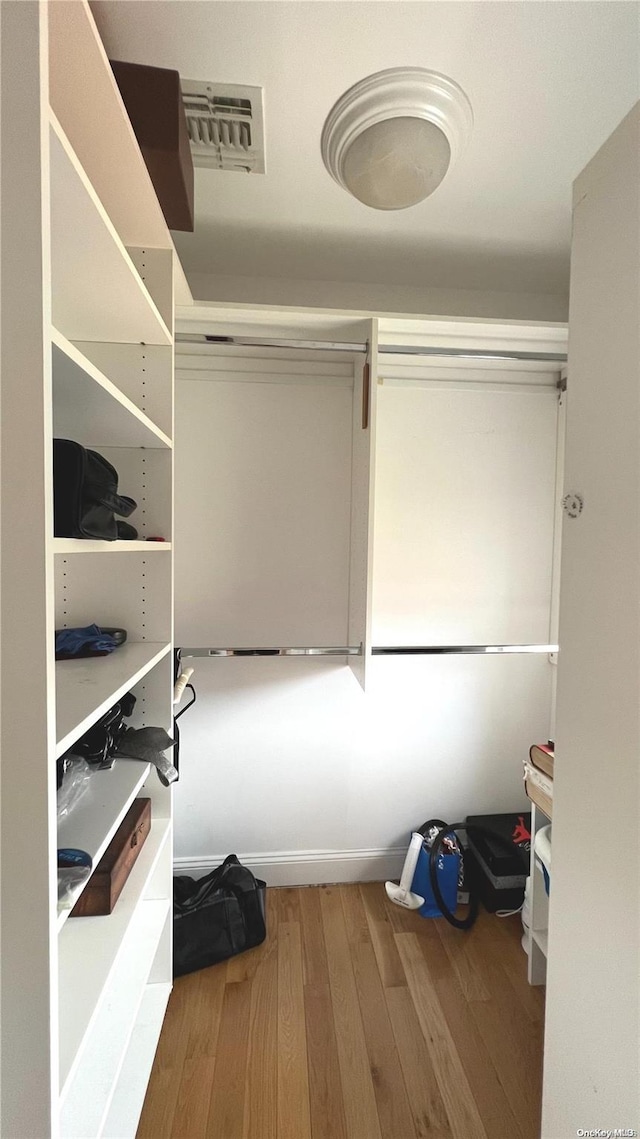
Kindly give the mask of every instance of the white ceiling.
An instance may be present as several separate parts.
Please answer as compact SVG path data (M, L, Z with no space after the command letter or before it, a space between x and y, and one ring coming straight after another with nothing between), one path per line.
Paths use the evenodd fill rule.
M558 293L567 289L572 181L640 95L640 3L549 0L521 2L425 0L294 0L97 0L91 5L111 57L176 69L184 76L265 87L267 175L196 170L196 229L193 235L177 235L176 242L187 272ZM468 151L432 197L411 210L376 212L353 200L333 182L322 164L319 142L324 118L337 97L356 81L377 70L402 65L422 66L446 73L463 86L472 103L476 124Z

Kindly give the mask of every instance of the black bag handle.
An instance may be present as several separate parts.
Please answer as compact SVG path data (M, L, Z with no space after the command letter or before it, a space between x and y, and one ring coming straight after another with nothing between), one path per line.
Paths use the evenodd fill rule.
M176 904L182 913L186 913L200 905L208 898L210 894L220 887L229 870L233 867L240 865L236 855L232 854L227 856L222 864L211 872L208 876L197 883L197 888L193 895L183 901ZM236 890L231 883L228 887L235 894L245 892Z
M96 495L95 501L99 504L110 510L114 513L122 517L129 517L137 507L137 503L131 497L105 492Z

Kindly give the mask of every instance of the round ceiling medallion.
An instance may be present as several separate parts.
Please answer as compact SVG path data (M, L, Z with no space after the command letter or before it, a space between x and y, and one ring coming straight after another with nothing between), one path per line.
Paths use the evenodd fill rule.
M469 100L459 85L444 75L420 68L398 68L383 71L367 77L352 87L335 103L326 120L322 133L321 148L324 164L336 182L363 203L377 209L402 209L416 204L433 193L466 146L473 126L473 114Z

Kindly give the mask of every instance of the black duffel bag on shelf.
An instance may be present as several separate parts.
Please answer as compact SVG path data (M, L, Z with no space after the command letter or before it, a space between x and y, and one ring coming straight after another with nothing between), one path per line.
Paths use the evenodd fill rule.
M120 539L134 539L138 537L136 529L127 523L116 521L116 515L126 519L136 508L137 504L132 498L118 494L118 474L114 467L99 453L70 440L55 438L53 443L54 505L54 536L60 537L113 540Z
M210 966L262 943L266 937L265 896L267 883L257 878L231 853L223 863L208 875L198 880L185 876L174 877L174 977L178 977Z

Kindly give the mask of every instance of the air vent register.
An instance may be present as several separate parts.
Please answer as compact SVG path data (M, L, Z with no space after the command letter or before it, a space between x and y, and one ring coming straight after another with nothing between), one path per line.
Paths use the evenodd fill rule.
M265 162L263 102L263 88L181 79L183 99L194 166L251 173L265 173Z

